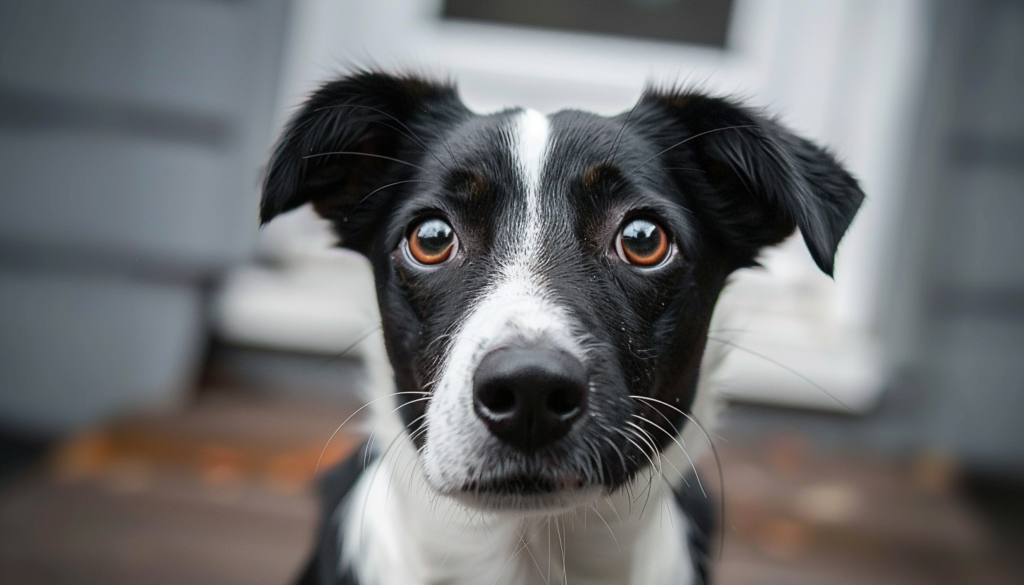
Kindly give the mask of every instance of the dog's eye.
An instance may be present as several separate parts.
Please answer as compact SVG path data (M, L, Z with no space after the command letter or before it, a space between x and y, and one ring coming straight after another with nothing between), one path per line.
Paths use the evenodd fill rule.
M620 257L628 263L640 266L649 267L659 264L667 257L670 248L668 238L664 230L654 222L644 219L635 219L628 222L620 231L616 243L616 247Z
M442 219L432 218L423 221L418 224L410 231L407 239L409 252L413 259L422 264L429 265L439 264L447 260L453 253L457 244L457 239L451 226Z

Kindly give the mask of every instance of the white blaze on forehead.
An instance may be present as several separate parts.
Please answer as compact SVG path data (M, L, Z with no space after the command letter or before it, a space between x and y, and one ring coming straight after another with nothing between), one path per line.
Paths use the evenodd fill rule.
M427 433L423 467L428 479L436 488L457 489L469 479L467 470L482 467L487 444L495 440L473 411L473 376L480 361L489 351L510 343L543 343L546 347L559 348L583 359L568 312L554 302L540 269L542 238L546 216L541 208L541 179L551 140L549 121L542 113L526 109L513 118L508 129L513 160L518 168L520 194L525 205L515 207L517 214L503 217L507 224L502 231L510 236L501 248L509 251L492 266L493 276L469 310L454 336L427 412Z
M515 257L507 268L506 273L512 271L527 271L518 277L533 279L533 265L539 249L539 240L541 235L540 192L541 179L546 156L548 150L550 126L547 117L535 110L526 109L518 115L512 128L514 144L514 157L519 168L526 206L526 215L522 218L514 218L513 221L524 222L523 229L511 231L520 234L521 240L513 243L512 249L515 250ZM506 274L506 280L512 275Z
M519 114L517 118L514 138L516 142L516 149L515 154L523 176L526 190L527 202L536 205L540 180L549 141L550 125L547 117L535 110L528 109Z

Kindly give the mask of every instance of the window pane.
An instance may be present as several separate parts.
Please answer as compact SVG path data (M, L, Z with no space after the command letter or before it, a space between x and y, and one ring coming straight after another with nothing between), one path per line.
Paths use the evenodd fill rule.
M442 18L453 20L465 20L622 36L701 45L724 48L733 0L514 0L445 0Z

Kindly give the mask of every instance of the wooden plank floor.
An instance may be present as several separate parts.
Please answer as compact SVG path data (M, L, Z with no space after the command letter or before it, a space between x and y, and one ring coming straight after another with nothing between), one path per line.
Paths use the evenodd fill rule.
M344 409L214 397L183 414L132 418L78 437L57 451L44 467L0 493L0 583L35 584L284 584L292 581L309 550L317 513L310 482L326 440L348 413ZM801 436L778 434L746 446L733 443L720 447L725 478L726 524L724 551L716 572L719 585L886 584L1008 584L1021 582L992 559L987 527L952 491L949 471L942 461L891 462L816 456ZM344 457L360 440L354 430L340 433L325 452L325 465ZM699 464L708 490L715 494L719 489L712 461Z
M359 436L342 432L324 452L323 444L349 412L341 409L262 402L252 402L214 397L181 415L132 418L83 435L61 448L43 469L13 486L0 497L0 583L37 584L77 583L130 584L281 584L291 582L310 548L317 510L310 482L322 451L326 467L348 454Z

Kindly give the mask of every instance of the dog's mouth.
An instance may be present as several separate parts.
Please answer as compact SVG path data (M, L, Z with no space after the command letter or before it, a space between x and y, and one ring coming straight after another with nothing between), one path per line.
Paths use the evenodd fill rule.
M483 510L496 511L538 512L543 513L571 509L603 493L603 487L587 480L585 474L559 469L531 470L511 469L500 473L488 474L464 480L454 489L444 490L447 495L471 507Z
M465 493L479 493L495 495L528 496L565 492L584 489L586 483L584 479L565 474L555 477L542 477L525 474L515 474L500 478L489 478L482 480L472 480L463 484L461 491Z
M565 475L557 477L538 476L525 474L516 474L503 477L466 481L457 492L449 494L453 498L471 507L494 512L511 511L518 513L527 513L534 512L543 514L552 513L573 509L586 502L597 499L602 491L600 487L590 485L581 478Z

